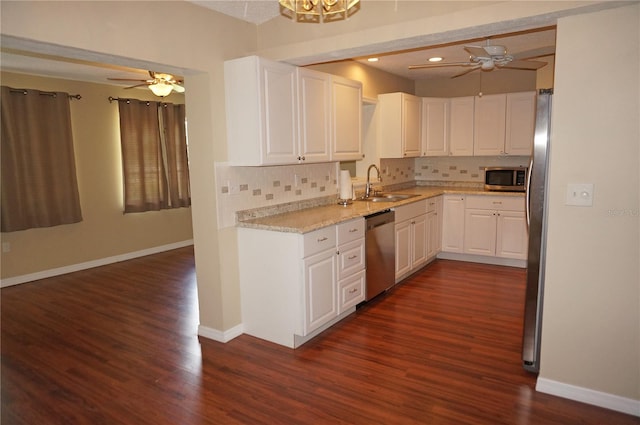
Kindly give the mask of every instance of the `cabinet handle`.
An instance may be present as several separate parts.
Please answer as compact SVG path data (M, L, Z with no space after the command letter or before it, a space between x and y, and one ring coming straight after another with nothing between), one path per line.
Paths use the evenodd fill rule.
M329 238L325 237L321 237L323 238L319 238L318 237L317 242L321 243L319 242L323 242L327 240Z
M353 228L349 230L350 233L357 232L358 230L357 228Z
M350 290L349 289L348 293L351 294L358 292L359 292L358 288L354 288Z
M493 204L501 205L502 203L502 201L492 201Z
M352 260L358 258L358 256L356 255L351 255L353 256L349 256L348 259L348 260Z

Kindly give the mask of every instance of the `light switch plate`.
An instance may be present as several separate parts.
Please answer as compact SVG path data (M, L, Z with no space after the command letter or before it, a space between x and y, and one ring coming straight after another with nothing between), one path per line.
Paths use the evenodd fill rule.
M566 205L577 206L593 206L593 184L587 184L584 183L580 184L567 184Z

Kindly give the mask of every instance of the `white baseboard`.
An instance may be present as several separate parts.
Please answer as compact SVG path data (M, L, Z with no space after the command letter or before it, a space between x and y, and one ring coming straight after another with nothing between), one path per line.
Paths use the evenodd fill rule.
M228 342L242 334L243 334L243 328L242 324L240 324L226 331L222 331L201 325L198 326L198 335L215 341L224 343Z
M620 412L640 417L640 400L636 400L610 394L551 380L543 378L537 378L536 391L545 393L601 407Z
M154 247L142 250L104 258L43 271L24 275L7 278L0 280L0 288L11 286L60 275L110 264L171 250L188 246L193 245L193 239L173 243Z
M466 254L446 252L439 252L436 258L443 259L471 262L504 266L523 268L527 268L527 261L525 260L513 259L497 257Z

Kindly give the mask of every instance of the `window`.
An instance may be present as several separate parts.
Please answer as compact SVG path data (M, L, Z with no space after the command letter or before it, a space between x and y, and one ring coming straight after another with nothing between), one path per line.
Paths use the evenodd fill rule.
M2 86L1 91L1 168L1 232L8 232L80 222L82 219L76 175L69 102L69 94L60 92L44 92L36 90L18 89Z
M185 119L185 106L151 101L142 101L131 99L118 99L119 109L123 168L125 213L150 211L173 208L190 206L189 179Z

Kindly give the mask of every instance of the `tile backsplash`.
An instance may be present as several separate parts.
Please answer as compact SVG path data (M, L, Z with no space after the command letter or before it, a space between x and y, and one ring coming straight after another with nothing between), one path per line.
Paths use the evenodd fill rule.
M215 170L216 181L215 185L218 203L218 224L219 228L234 226L236 222L236 212L246 210L329 196L337 196L338 192L337 178L339 163L328 163L259 167L242 167L230 166L225 163L215 163Z
M340 163L326 163L260 167L244 167L230 166L225 163L215 163L215 189L217 193L218 209L218 226L222 228L236 225L236 212L331 197L337 198L339 192L338 179ZM381 182L377 183L375 170L371 170L371 180L375 185L393 189L416 182L440 184L449 182L459 184L469 183L481 185L484 181L484 166L528 166L529 157L422 157L402 159L380 159ZM358 176L353 182L355 191L363 191L366 176Z
M491 156L483 157L423 157L415 159L415 180L420 181L442 181L461 182L484 183L484 168L490 166L528 166L530 157L520 156L495 157Z

